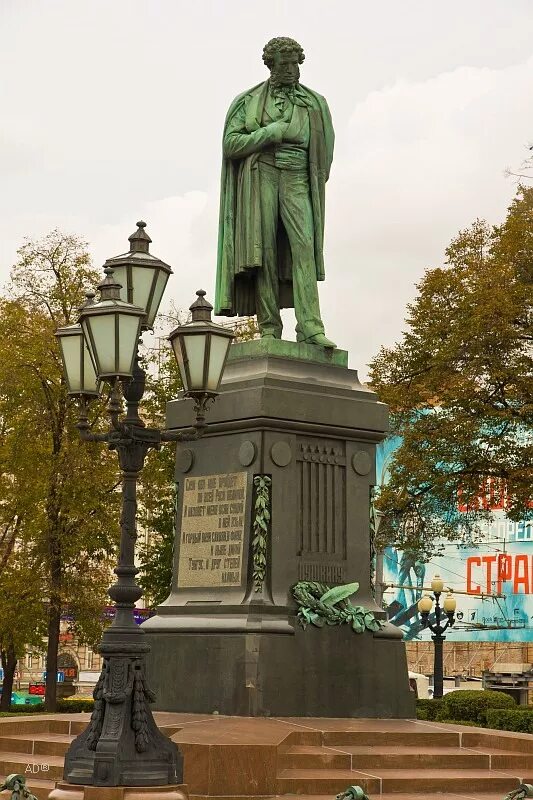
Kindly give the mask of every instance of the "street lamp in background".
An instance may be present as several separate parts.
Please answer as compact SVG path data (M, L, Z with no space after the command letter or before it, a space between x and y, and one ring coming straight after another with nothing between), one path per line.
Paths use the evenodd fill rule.
M148 451L166 442L190 441L204 434L206 409L217 396L233 333L211 321L212 307L201 290L190 308L192 317L190 323L176 327L169 337L182 377L185 397L193 399L196 418L189 433L147 427L139 416L138 407L144 393L146 375L139 365L138 343L142 332L152 327L171 268L148 252L150 239L145 230L145 222L138 222L136 232L129 237L131 251L105 262L105 279L100 283L98 303L91 294L80 311L79 324L59 329L56 334L59 340L69 396L79 399L80 411L78 427L82 440L104 443L118 454L122 483L122 503L120 551L115 573L118 578L108 592L115 605L115 617L104 633L99 649L103 657L103 668L94 691L95 706L88 728L73 741L65 757L64 780L71 784L102 786L169 786L181 783L183 778L182 758L175 744L157 729L149 704L155 699L145 679L145 657L149 649L144 632L134 621L133 610L142 593L135 580L137 569L134 564L136 536L137 481ZM87 406L98 394L105 383L109 388L109 430L104 433L92 433L88 418ZM123 397L127 414L123 415Z
M456 607L456 601L451 591L447 593L441 607L440 598L444 588L444 583L439 575L435 575L431 583L432 595L426 594L421 597L417 605L422 619L423 627L428 627L433 634L432 639L434 643L434 698L443 698L443 642L446 637L442 634L455 623L454 614ZM433 608L433 602L435 602L434 612L436 623L430 623L429 618ZM446 621L441 622L446 617Z

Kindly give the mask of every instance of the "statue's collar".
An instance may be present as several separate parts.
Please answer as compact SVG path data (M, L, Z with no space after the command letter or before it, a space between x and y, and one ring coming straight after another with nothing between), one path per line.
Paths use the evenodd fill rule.
M295 105L309 108L313 108L313 100L299 83L288 89L284 87L271 87L270 81L267 80L255 90L250 93L246 108L246 128L248 132L256 131L261 125L265 103L269 92L274 93L284 92Z

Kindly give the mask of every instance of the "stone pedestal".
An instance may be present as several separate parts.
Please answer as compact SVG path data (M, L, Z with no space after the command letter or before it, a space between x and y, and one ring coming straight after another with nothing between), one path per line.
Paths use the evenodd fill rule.
M152 649L147 661L148 679L157 696L156 710L251 715L402 717L414 716L414 701L408 685L405 651L400 631L388 623L380 633L355 634L348 626L301 629L290 589L297 581L316 581L330 585L357 581L361 586L353 602L365 606L384 620L384 612L376 607L371 590L369 495L375 479L375 447L387 431L388 411L347 366L347 353L275 340L261 340L232 346L220 396L209 415L209 430L203 439L178 448L176 466L178 493L174 581L171 595L143 625ZM179 399L168 405L167 425L173 429L190 426L193 404ZM253 545L265 520L258 494L258 476L266 476L266 569L261 568L261 548Z

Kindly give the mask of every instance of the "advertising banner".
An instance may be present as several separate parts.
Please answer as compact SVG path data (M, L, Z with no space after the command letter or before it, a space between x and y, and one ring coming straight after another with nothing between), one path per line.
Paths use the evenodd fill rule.
M512 522L505 513L505 494L500 483L487 481L480 492L479 502L484 508L491 511L491 522L480 522L481 536L477 547L465 547L459 542L441 542L442 554L424 562L417 553L386 548L383 555L383 583L394 585L384 591L384 599L389 611L389 618L404 631L404 638L425 640L431 637L430 630L422 628L416 603L424 591L429 589L433 575L439 574L448 588L456 593L457 608L455 625L447 631L446 638L453 641L533 641L533 521ZM388 465L400 440L392 438L379 445L377 456L377 484L382 485L387 482ZM458 508L462 510L459 497Z

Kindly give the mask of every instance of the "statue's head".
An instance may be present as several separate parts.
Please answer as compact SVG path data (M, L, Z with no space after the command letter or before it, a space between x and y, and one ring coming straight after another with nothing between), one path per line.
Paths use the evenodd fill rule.
M263 52L263 60L265 64L270 70L272 83L279 86L292 86L298 83L300 75L299 65L303 62L305 57L303 49L300 44L293 39L286 37L276 37L268 42L265 46Z

